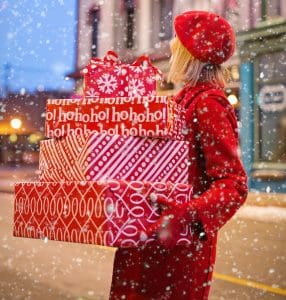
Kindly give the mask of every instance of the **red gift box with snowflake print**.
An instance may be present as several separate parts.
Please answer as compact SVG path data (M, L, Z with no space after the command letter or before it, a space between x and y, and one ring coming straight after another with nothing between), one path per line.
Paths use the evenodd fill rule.
M150 59L146 56L139 56L133 64L124 64L120 62L116 53L109 50L103 59L97 58L92 58L89 64L81 71L84 76L84 97L114 97L119 96L123 97L144 96L156 95L156 81L162 78L161 72L151 64Z
M116 134L126 136L141 136L165 138L176 140L184 140L185 127L185 110L179 105L174 102L171 97L163 96L151 96L147 97L127 97L105 98L64 99L52 99L47 101L46 112L45 135L50 138L56 138L65 136L71 134L78 134L95 133Z
M59 139L53 139L45 140L40 142L40 159L39 163L40 175L40 181L49 182L72 181L81 181L83 180L92 181L112 179L121 180L130 180L174 182L188 183L188 155L189 143L186 141L178 141L150 138L100 134L88 134L84 135L72 135Z
M132 247L147 244L155 239L146 236L146 231L159 217L159 207L156 201L157 196L180 203L185 203L191 200L192 188L189 184L133 181L90 181L51 183L47 182L17 183L15 187L14 218L13 236L40 239L102 245L116 247ZM190 226L185 226L177 240L177 244L190 244L192 240L192 232Z

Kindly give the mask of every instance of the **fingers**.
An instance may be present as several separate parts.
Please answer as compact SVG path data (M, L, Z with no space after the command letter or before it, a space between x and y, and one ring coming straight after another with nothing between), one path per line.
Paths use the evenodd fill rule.
M146 231L147 236L149 237L153 237L157 235L157 232L160 227L160 220L157 221L153 224L148 227Z
M160 238L159 236L162 232L169 231L169 227L170 219L171 218L169 214L164 214L154 223L147 228L146 233L148 237L152 237L160 240Z
M171 217L170 219L170 216L166 216L161 225L162 225L159 229L157 235L157 239L161 245L165 246L164 247L169 249L175 246L177 242L178 238L180 234L180 227L175 220L174 224Z
M172 199L167 199L163 196L155 193L151 193L150 196L150 198L153 203L157 203L163 206L166 206L168 208L174 208L176 205L174 200Z

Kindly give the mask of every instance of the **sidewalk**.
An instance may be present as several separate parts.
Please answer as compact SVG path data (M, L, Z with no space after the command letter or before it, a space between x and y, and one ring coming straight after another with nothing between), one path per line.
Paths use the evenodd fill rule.
M247 199L246 204L253 206L273 206L282 207L286 208L286 194L278 193L270 193L254 192L250 192Z
M20 182L37 181L39 177L39 173L38 166L33 165L29 166L29 165L22 167L24 166L10 166L4 165L6 166L0 166L0 192L2 192L13 193L14 189L14 185L16 182Z
M38 181L39 175L38 165L34 166L16 167L4 166L6 167L0 167L0 192L13 193L14 187L15 182L21 182ZM269 206L286 207L286 194L255 192L253 191L249 193L246 203L247 205L256 206Z

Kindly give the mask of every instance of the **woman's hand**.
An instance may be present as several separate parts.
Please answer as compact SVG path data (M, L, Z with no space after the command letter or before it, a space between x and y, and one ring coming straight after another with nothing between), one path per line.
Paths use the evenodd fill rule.
M199 229L197 225L199 224L197 214L190 203L179 204L172 200L167 200L162 197L157 196L155 201L159 206L161 210L161 216L157 222L155 223L148 229L147 234L149 236L156 236L156 238L161 244L167 248L171 248L175 246L180 236L186 226L194 226L195 234L198 228ZM200 229L201 230L200 235L203 231L202 225Z

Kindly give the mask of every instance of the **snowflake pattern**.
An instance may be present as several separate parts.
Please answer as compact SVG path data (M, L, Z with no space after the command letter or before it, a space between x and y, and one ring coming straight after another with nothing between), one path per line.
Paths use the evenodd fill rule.
M95 97L99 96L99 94L94 88L90 88L86 93L87 96L91 97Z
M156 91L151 90L148 92L148 96L156 96Z
M142 81L138 79L131 79L129 82L129 96L133 97L134 96L143 96L145 93L145 87Z
M146 78L146 82L149 84L151 84L155 83L155 79L151 76L150 76Z
M115 66L114 68L114 72L117 76L126 75L127 73L127 72L126 68L124 68L121 66Z
M100 91L104 93L109 94L113 93L117 87L118 86L116 77L110 74L106 73L105 72L97 81L98 87Z
M143 67L141 66L134 66L132 67L132 71L134 71L136 73L142 73L143 71Z

